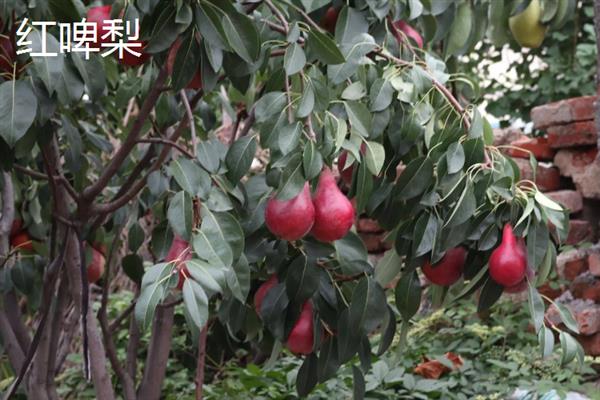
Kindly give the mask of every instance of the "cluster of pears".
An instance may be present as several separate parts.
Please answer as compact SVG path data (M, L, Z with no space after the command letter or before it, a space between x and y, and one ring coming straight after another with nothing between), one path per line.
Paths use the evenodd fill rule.
M315 239L324 242L331 242L342 238L348 233L354 221L355 211L351 202L340 190L330 169L326 166L320 174L318 186L312 199L309 186L307 182L297 196L289 200L278 200L274 194L268 201L265 212L265 223L269 230L276 236L285 240L292 241L300 239L310 232Z
M492 252L488 261L490 278L503 287L505 292L513 293L520 292L526 289L528 280L533 279L533 270L528 267L526 250L523 238L516 237L510 224L506 224L503 229L502 241ZM467 250L461 246L448 250L439 262L432 265L428 260L422 267L422 271L429 281L440 286L450 286L461 278L467 256Z

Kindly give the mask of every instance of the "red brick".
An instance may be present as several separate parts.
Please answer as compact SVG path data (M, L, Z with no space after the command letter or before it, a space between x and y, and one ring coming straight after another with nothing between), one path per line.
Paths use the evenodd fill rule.
M554 158L554 164L561 170L561 175L569 177L576 173L580 172L594 161L598 152L597 148L594 147L583 150L563 149L557 152Z
M576 122L565 125L556 125L547 128L548 144L553 148L561 148L588 145L593 145L597 143L597 132L594 120L577 122Z
M542 164L538 164L535 181L539 189L543 191L554 191L560 189L560 173L558 169L554 167ZM518 158L514 160L521 172L521 179L533 180L532 170L528 160Z
M594 118L594 106L595 96L583 96L546 104L541 106L535 107L531 110L531 117L535 128L541 129L552 125L569 123L575 121L590 120Z
M556 289L551 287L549 283L545 283L545 284L539 287L538 289L539 293L553 300L561 295L563 288L561 287Z
M580 335L578 339L584 350L585 354L592 356L600 356L600 332L590 336Z
M594 334L600 331L600 306L593 304L587 304L585 308L575 313L575 317L578 324L579 330L582 335L589 335Z
M381 228L376 220L367 218L359 218L357 224L357 228L358 232L369 233L378 233L383 232L383 229Z
M588 270L587 258L583 258L574 260L566 262L564 266L563 274L564 278L571 281L584 272Z
M529 159L530 152L534 155L537 160L552 160L556 151L549 146L547 138L543 137L534 138L525 137L512 142L511 145L518 148L509 148L506 153L512 157Z
M365 245L369 253L376 253L384 250L383 239L384 234L363 233L359 234Z
M600 254L596 253L593 253L588 256L588 268L591 274L597 277L600 277Z
M565 244L574 245L583 242L587 241L591 241L593 234L591 225L589 221L583 220L569 220L569 233Z
M590 273L584 273L576 278L571 284L570 290L575 298L591 300L597 303L600 303L600 279L596 278Z
M583 208L583 201L582 197L580 193L574 190L558 190L560 191L547 192L546 195L547 196L570 210L571 213L575 213L580 212Z

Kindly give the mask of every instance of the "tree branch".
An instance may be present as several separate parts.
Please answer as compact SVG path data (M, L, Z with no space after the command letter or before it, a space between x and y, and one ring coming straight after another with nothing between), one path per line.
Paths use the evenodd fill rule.
M137 143L142 143L161 144L170 146L174 148L180 152L188 158L192 159L195 158L194 155L187 150L182 146L168 139L164 138L156 138L152 137L154 138L149 138L139 139Z
M153 108L161 92L160 88L163 86L167 76L166 68L162 68L152 88L148 94L128 135L121 146L111 158L109 163L104 171L95 182L84 190L82 195L83 199L89 201L96 197L107 185L111 178L115 175L122 164L133 148L149 115Z
M197 142L196 130L195 127L194 118L191 107L186 95L185 90L182 89L180 92L180 96L186 112L188 119L188 123L190 128L192 144L192 153L195 157L196 152ZM189 157L192 158L194 157Z

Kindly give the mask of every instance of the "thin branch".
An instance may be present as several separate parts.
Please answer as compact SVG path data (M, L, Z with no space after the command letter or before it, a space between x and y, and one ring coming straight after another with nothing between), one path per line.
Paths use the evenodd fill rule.
M23 166L17 164L13 164L13 166L15 170L31 177L38 180L48 180L48 178L46 174L36 171L30 169Z
M138 143L162 144L170 146L174 148L183 154L188 158L192 159L196 157L182 146L168 139L164 138L146 138L144 139L138 139Z
M162 68L159 73L157 78L152 88L148 94L128 135L118 150L113 154L109 163L103 172L94 183L86 188L83 192L82 197L86 200L91 200L97 196L106 186L112 177L114 176L133 148L149 115L157 101L161 91L160 89L163 85L167 76L166 68Z
M286 34L286 36L289 31L289 25L286 19L279 9L273 4L271 0L264 0L264 2L268 7L271 11L281 23L283 26Z
M111 334L114 334L124 320L132 313L135 308L135 306L136 302L134 301L116 318L110 323L109 330Z
M158 304L157 307L164 308L171 308L183 303L183 299L179 298L181 299L174 300L169 302Z
M72 198L74 200L78 203L79 203L80 197L76 190L72 187L68 180L63 175L59 175L57 179L59 183L63 185L67 192Z
M313 27L315 29L320 32L323 32L323 29L306 13L303 9L288 1L284 1L284 2L293 8L299 13L300 13L307 23Z
M244 125L240 131L236 136L236 140L239 138L246 136L255 122L256 121L255 112L254 108L253 108L248 115L244 122Z
M284 77L285 83L285 89L286 93L287 105L288 121L290 124L293 123L294 119L292 106L291 91L289 80L289 78L287 75Z
M460 103L448 89L441 83L428 71L424 69L425 72L428 76L434 87L446 98L463 120L464 125L467 130L470 128L470 121L468 116L465 110ZM377 54L386 59L395 63L400 66L412 66L413 64L407 61L398 58L392 55L384 53L382 48L377 51Z
M197 138L196 131L195 127L194 118L191 107L186 95L185 90L182 89L180 92L180 96L185 108L191 133L192 145L192 152L193 156L192 158L196 156Z

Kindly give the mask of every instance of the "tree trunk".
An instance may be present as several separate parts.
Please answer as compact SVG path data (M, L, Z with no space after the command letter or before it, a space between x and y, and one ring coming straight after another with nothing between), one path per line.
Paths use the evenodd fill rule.
M595 0L594 5L594 27L596 38L597 53L596 76L596 84L597 88L596 91L597 99L595 106L595 123L597 135L597 147L600 148L600 101L597 100L600 98L600 0ZM599 152L595 161L600 162L600 153Z
M149 346L148 354L146 359L143 378L138 393L138 400L159 400L161 396L161 389L165 376L168 359L171 347L174 311L174 307L157 307L152 329L152 337Z

